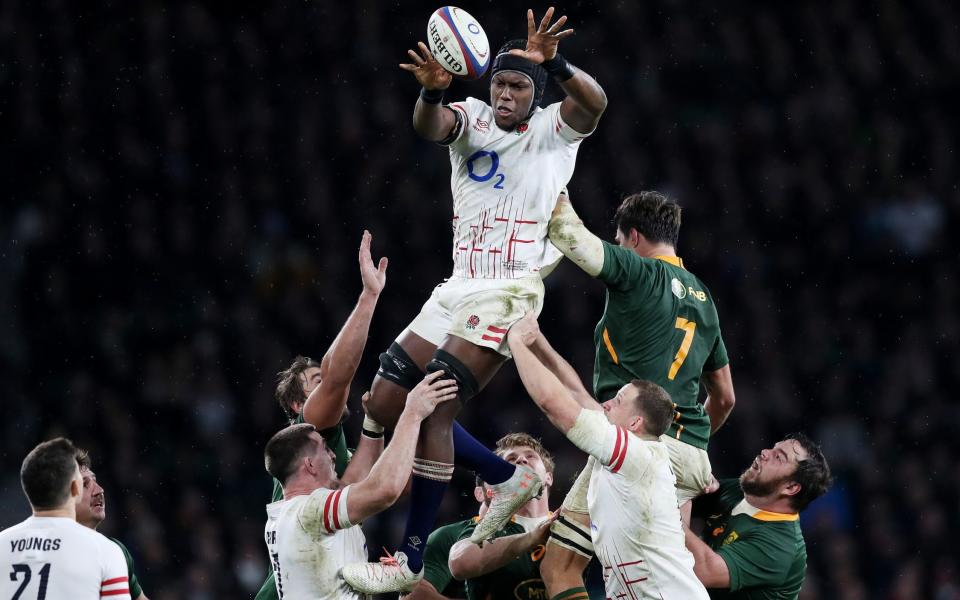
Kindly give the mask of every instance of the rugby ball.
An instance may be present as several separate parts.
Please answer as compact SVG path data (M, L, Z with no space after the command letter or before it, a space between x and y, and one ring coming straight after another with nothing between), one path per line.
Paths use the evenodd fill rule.
M428 21L427 34L430 50L442 67L456 77L469 80L480 78L484 75L490 64L490 50L488 41L484 31L477 21L467 12L457 7L449 6L435 10Z

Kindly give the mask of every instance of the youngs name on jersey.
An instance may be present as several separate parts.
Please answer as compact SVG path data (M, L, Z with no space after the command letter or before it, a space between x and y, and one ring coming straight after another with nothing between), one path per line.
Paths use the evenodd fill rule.
M35 537L10 540L11 548L10 552L22 552L32 550L37 550L45 552L59 550L61 546L61 538L48 539Z

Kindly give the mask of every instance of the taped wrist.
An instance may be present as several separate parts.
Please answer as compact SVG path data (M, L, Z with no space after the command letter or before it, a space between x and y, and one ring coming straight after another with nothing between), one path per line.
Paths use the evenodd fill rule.
M575 73L575 69L572 64L567 61L562 55L558 53L551 59L543 62L542 66L547 72L550 75L559 82L563 82L568 80L573 77Z
M444 90L428 90L425 88L421 88L420 97L423 102L429 104L439 104L442 102L444 95Z
M382 438L384 434L384 427L377 422L368 415L365 415L361 433L368 438L375 439Z

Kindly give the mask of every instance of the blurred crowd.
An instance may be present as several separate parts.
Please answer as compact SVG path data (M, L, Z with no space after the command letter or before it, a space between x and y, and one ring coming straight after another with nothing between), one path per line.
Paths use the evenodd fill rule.
M271 486L261 458L264 443L285 421L272 396L275 375L299 352L320 358L361 291L356 254L363 228L371 230L375 257L390 256L388 279L352 395L353 410L375 373L377 358L451 268L449 163L444 149L417 139L410 122L418 87L397 65L424 34L432 3L242 3L10 1L0 6L0 115L3 197L0 207L0 482L0 526L10 526L29 512L18 485L19 462L36 442L63 433L90 451L108 502L104 530L132 549L145 591L153 600L252 597L268 569L262 531ZM577 32L560 50L604 85L610 104L597 132L583 142L570 192L580 214L594 230L612 238L611 216L622 195L643 189L666 190L685 208L678 253L710 289L718 305L738 399L732 418L710 443L717 475L736 476L760 449L801 428L820 440L838 478L833 491L812 506L802 519L810 558L803 600L960 599L960 553L949 543L960 529L960 474L956 403L949 394L960 384L960 294L958 290L958 117L952 100L960 83L960 8L938 0L808 3L691 3L657 0L557 6ZM469 403L460 420L487 443L514 429L539 434L558 457L557 504L583 460L525 398L514 368L508 363L486 391ZM603 287L567 263L549 278L542 327L588 382L592 371L592 329L603 309ZM525 35L524 8L479 1L465 6L484 24L492 46ZM366 526L370 550L397 544L405 512L403 502ZM459 474L447 497L441 521L459 519L475 510L469 474ZM446 98L488 97L486 81L454 83ZM346 422L353 440L362 418Z

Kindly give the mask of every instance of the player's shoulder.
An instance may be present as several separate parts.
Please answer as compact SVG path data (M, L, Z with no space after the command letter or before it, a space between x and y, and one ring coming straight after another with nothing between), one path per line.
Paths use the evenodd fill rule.
M447 105L449 108L463 112L469 116L474 115L474 116L486 113L492 114L492 109L488 103L482 100L469 96L462 100L452 102Z
M28 528L32 517L27 519L0 531L0 539L7 539L8 537L20 535L25 530Z
M125 557L131 557L130 553L128 549L119 539L108 536L108 539L116 545L121 551Z

